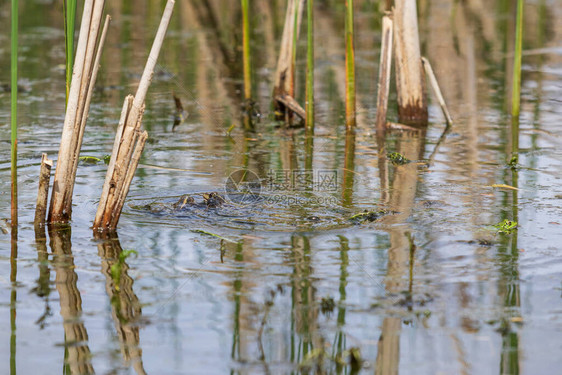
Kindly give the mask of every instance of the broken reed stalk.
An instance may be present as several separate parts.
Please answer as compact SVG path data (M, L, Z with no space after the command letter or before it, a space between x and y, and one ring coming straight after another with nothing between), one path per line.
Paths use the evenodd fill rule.
M54 223L66 223L71 219L72 207L72 195L80 149L89 109L89 103L97 72L97 65L93 64L94 56L100 54L103 43L102 39L96 49L96 47L105 0L86 0L84 6L72 77L67 105L65 118L51 198L48 221Z
M305 105L306 109L306 121L305 119L306 130L308 134L314 134L314 35L313 0L307 0L307 59L306 82L306 101Z
M285 118L286 109L282 101L279 100L278 96L288 95L294 99L294 84L295 68L294 64L296 52L296 42L300 29L301 16L304 6L303 7L304 0L288 0L283 32L281 41L280 50L274 81L273 97L276 110L281 113Z
M43 226L45 223L48 199L48 192L51 172L53 161L48 158L46 153L42 154L40 173L39 178L39 184L34 223L35 226Z
M155 67L170 20L175 2L174 0L168 0L156 35L135 96L129 95L125 98L114 143L114 145L94 223L94 230L114 230L117 226L123 206L145 145L148 133L140 130L144 108L144 103L147 91L152 79Z
M390 15L384 15L382 22L382 34L378 83L377 98L377 108L376 127L377 133L381 134L385 131L390 83L392 60L393 32L393 21Z
M17 66L18 60L18 0L12 0L11 5L11 137L11 218L12 234L17 233L18 218L17 167L17 100L18 86L17 82L18 72Z
M68 100L69 93L72 76L72 71L74 59L74 39L76 8L76 0L63 0L63 10L64 22L65 42L66 68L66 104Z
M346 7L345 28L346 54L345 58L346 66L346 125L348 128L356 126L356 102L355 79L355 67L354 50L353 37L354 31L353 0L346 0L345 3Z
M452 119L449 112L439 86L437 80L430 63L425 57L422 57L422 64L429 78L430 83L439 103L446 121L447 126L452 126Z
M523 12L523 0L518 0L517 3L516 30L515 40L514 61L513 77L512 100L512 106L511 111L512 117L519 117L520 111L520 102L521 80L521 67L522 45Z
M85 108L88 108L82 112L81 124L85 124L80 127L80 132L77 140L76 151L77 156L73 161L71 172L73 176L76 176L79 159L78 157L81 147L86 123L87 119L95 82L97 78L97 74L99 69L102 53L111 17L107 14L104 24L97 50L88 87L85 100ZM66 203L70 206L74 188L74 184L69 186L70 191L67 198L70 202Z
M243 40L243 60L244 82L244 94L246 100L250 100L252 96L251 78L250 49L250 36L249 13L249 0L241 0L242 4Z
M424 75L422 70L418 29L416 0L396 0L394 14L395 66L399 122L406 124L421 126L427 126L428 119L427 104Z

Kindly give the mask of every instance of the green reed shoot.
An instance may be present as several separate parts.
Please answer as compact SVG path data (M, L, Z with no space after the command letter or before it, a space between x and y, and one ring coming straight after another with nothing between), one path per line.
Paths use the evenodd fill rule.
M353 7L353 0L346 0L346 15L345 22L346 44L346 127L354 127L356 122L355 77L355 70L354 51L353 38L354 30L353 22L354 24Z
M64 0L63 3L64 27L65 35L65 42L66 64L66 101L68 101L68 98L73 69L74 57L74 39L76 7L76 0Z
M18 71L17 67L18 59L18 0L12 0L11 5L11 84L11 222L14 234L14 228L17 232L18 219L17 214L18 209L17 198L17 100L18 86L17 82L18 76Z
M251 99L252 94L251 83L251 67L250 60L251 56L250 51L250 36L249 13L249 0L241 0L242 5L243 27L243 61L244 83L244 91L245 99L247 100Z
M307 132L312 133L314 130L314 43L313 10L313 0L307 0L307 59L306 82L306 126Z
M300 0L295 0L294 26L293 39L291 57L291 92L288 93L294 97L295 95L294 87L295 77L295 69L296 63L297 47L299 31L299 14Z
M521 80L521 68L522 52L523 6L524 0L518 0L517 3L516 30L515 42L514 61L513 77L512 100L512 117L519 117L520 111L520 102Z

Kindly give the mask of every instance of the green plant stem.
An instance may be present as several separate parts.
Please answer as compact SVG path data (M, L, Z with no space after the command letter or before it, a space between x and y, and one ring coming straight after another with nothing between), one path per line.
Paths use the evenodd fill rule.
M523 11L524 0L518 0L517 3L516 30L515 42L514 59L513 79L512 98L512 117L519 117L520 111L520 101L521 79L521 67L522 45Z
M290 76L291 82L289 95L294 98L295 96L295 70L296 62L297 48L299 29L299 6L300 0L294 0L295 11L294 14L294 20L293 39L291 55L291 71Z
M17 67L18 61L18 0L12 0L11 4L12 8L11 41L11 220L12 228L17 228L18 222L18 218L17 214L18 210L17 197L17 95L18 87L17 83L18 75Z
M243 24L243 59L244 81L244 87L245 99L251 99L252 93L251 84L250 45L250 36L249 13L249 0L241 0L242 4Z
M306 83L306 130L309 134L313 134L314 130L314 38L313 15L313 0L307 0L307 60Z
M346 44L346 127L354 127L356 123L356 112L355 83L355 67L354 54L353 35L354 31L353 22L353 0L346 0L346 15L345 22Z
M66 102L68 102L68 98L73 69L74 59L74 38L75 24L76 4L76 0L64 0L63 3L64 27L65 35L65 42L66 64Z

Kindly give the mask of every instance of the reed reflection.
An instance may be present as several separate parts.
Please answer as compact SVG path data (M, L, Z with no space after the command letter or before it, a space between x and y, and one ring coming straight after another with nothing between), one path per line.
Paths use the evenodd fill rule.
M98 244L98 254L101 259L101 272L106 278L106 291L110 300L113 320L119 341L124 362L128 366L132 366L134 370L137 374L146 374L143 364L142 357L142 350L140 346L140 340L139 327L142 316L141 306L137 296L133 289L134 280L128 274L129 267L126 261L126 256L131 253L123 251L118 237L116 233L109 233L97 238L102 241Z
M411 213L417 188L418 176L418 167L414 162L402 165L395 165L389 188L388 208L398 213L390 216L384 221L389 224L402 224L400 225L391 225L388 230L390 237L390 247L388 251L388 258L387 273L385 283L386 294L396 299L400 294L405 293L406 297L402 304L411 309L413 302L413 283L414 271L413 267L415 246L410 235L411 230L406 222ZM398 374L400 355L400 340L402 324L401 318L393 316L386 316L383 320L378 345L378 349L375 367L375 374L380 375ZM423 158L425 147L425 130L420 130L413 132L402 132L396 135L396 151L410 160L418 160ZM388 176L387 163L381 163L384 169L378 172L383 190L386 185ZM379 153L385 151L384 138L379 138L378 143ZM379 154L379 158L386 158L385 154Z
M53 256L52 264L56 273L55 282L60 301L60 314L63 320L65 346L64 371L69 374L94 374L94 369L91 363L91 353L88 344L88 334L81 317L82 313L82 301L80 292L77 286L78 277L75 271L74 259L71 248L71 232L70 227L64 226L49 227L50 246Z
M17 292L16 288L17 280L17 268L18 246L17 240L18 240L18 227L13 225L11 235L10 274L11 293L10 294L10 375L16 375L16 330Z
M37 261L39 269L39 277L36 281L36 285L32 290L37 296L45 300L45 309L43 313L36 322L42 328L44 327L45 321L48 317L52 315L51 309L49 303L49 296L51 291L50 284L50 269L48 257L47 242L45 227L44 225L35 225L35 241L37 252Z

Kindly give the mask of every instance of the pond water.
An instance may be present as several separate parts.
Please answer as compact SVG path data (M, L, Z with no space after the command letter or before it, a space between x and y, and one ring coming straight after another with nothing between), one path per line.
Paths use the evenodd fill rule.
M562 26L561 1L526 1L521 121L512 125L509 114L515 1L471 2L421 1L419 12L422 52L431 61L456 124L443 138L444 120L432 95L428 130L412 133L391 132L381 142L374 131L381 12L378 2L356 0L356 51L358 82L358 126L355 135L345 135L343 91L344 85L343 2L316 0L316 128L313 142L306 142L303 128L285 129L271 119L271 90L284 14L284 1L252 0L253 91L262 114L253 131L243 129L240 111L242 88L240 2L227 0L178 0L149 95L143 125L150 135L119 224L118 238L94 238L91 228L106 171L104 163L78 166L71 228L35 233L32 224L41 152L56 159L64 115L64 40L61 1L31 1L20 4L20 46L19 145L20 227L17 243L11 244L9 234L0 234L0 373L131 374L369 373L384 374L555 374L562 366L562 142ZM110 153L123 99L135 90L158 22L163 1L115 1L105 6L112 19L81 154L100 157ZM224 193L229 174L248 169L262 180L260 200L184 213L151 211L146 205L174 203L184 194ZM0 218L10 218L9 93L0 91ZM0 2L0 84L9 82L9 2ZM297 99L304 101L305 38L298 48ZM387 211L377 221L353 222L348 219L362 211ZM174 92L182 101L188 117L174 128ZM506 219L519 222L516 230L501 234L492 226ZM391 164L385 153L398 151L412 162L402 165ZM507 166L512 155L519 155L517 168ZM397 118L393 104L388 117Z

